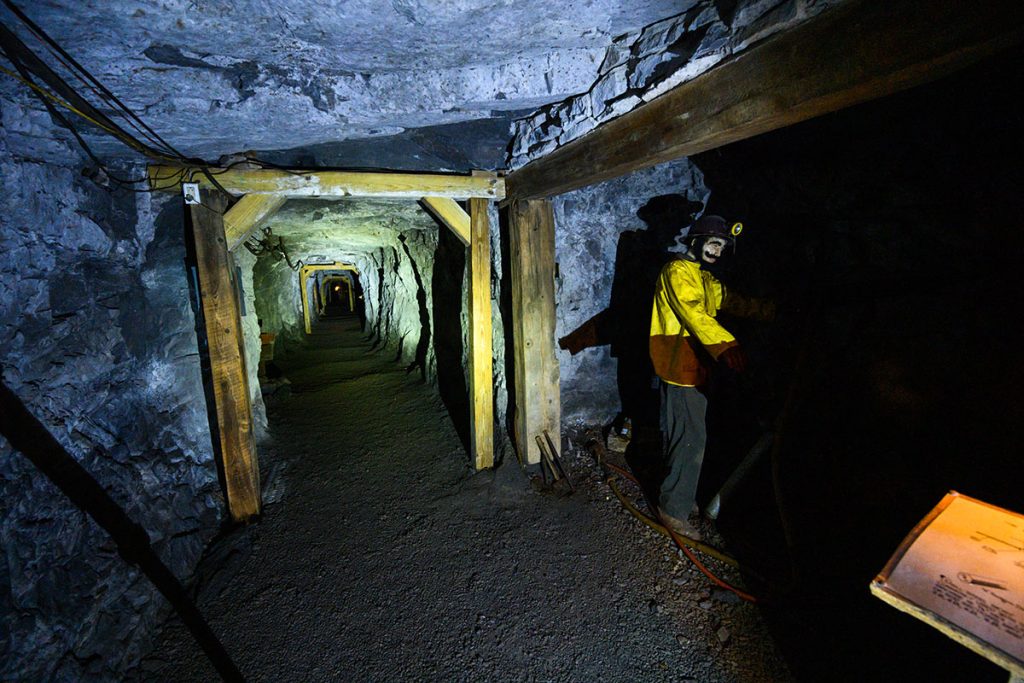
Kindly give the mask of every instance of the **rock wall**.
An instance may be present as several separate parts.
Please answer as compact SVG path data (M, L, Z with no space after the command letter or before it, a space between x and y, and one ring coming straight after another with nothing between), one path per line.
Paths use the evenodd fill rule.
M607 50L589 90L545 107L514 123L508 163L514 170L584 135L603 123L618 117L663 94L673 87L700 75L731 55L738 54L762 39L792 26L844 0L687 0L679 4L679 14L651 24L639 31L619 36Z
M617 278L643 264L632 263L623 246L631 237L643 239L649 225L636 214L652 197L674 193L685 195L690 201L706 203L709 196L699 169L685 158L562 195L553 200L556 226L556 257L559 273L556 283L556 336L562 339L610 306L613 284ZM557 349L560 367L563 422L568 425L575 422L608 423L619 411L620 399L616 382L617 364L606 338L601 345L587 348L574 355L567 350ZM649 296L637 292L641 312L646 311L649 326ZM688 225L688 215L681 214L674 227L677 232ZM623 320L611 320L611 326L622 325ZM630 325L643 327L642 322L631 321Z
M232 255L240 279L242 298L240 305L246 369L248 378L250 401L252 406L254 434L258 442L266 436L267 430L266 411L258 378L258 369L261 352L260 328L256 305L256 298L254 278L254 268L258 258L243 248L238 248Z
M0 133L0 272L0 364L5 382L69 452L149 534L162 560L181 578L188 577L220 517L222 503L211 449L184 255L180 199L109 191L81 177L77 152L54 141L49 120L10 101L0 100L4 126ZM0 438L0 632L3 636L0 678L7 680L51 680L116 679L135 662L167 605L148 581L119 557L110 538L25 459Z

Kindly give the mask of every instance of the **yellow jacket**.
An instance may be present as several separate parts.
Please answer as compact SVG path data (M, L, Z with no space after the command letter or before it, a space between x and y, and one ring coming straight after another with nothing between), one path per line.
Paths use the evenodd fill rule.
M702 349L716 359L727 349L737 345L736 338L717 322L716 315L722 307L726 292L722 284L709 272L701 268L699 263L679 257L668 263L662 270L656 284L651 318L649 350L653 366L657 375L668 383L683 386L700 386L706 381L707 369L700 359Z

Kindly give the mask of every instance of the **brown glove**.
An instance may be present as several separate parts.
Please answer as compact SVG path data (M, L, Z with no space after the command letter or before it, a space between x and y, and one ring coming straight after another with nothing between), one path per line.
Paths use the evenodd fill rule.
M733 371L737 373L741 373L745 371L747 367L747 359L746 355L738 345L728 348L719 355L718 361L724 364Z

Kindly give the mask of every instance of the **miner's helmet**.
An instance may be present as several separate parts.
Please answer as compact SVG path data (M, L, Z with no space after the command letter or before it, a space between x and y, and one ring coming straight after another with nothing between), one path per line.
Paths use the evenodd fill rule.
M729 244L735 244L736 237L743 231L743 223L736 222L730 227L725 219L720 216L714 215L704 215L693 224L687 234L687 240L703 237L717 237L725 239Z

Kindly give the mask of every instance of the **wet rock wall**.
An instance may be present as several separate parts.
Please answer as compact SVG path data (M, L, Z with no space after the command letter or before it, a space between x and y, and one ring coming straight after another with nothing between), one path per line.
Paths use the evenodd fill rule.
M187 578L220 518L222 504L210 442L187 276L180 199L110 191L81 177L78 152L54 141L49 120L3 99L0 138L0 272L0 363L4 380L73 457L106 489L127 515L146 529L158 554L177 576ZM0 439L0 673L2 680L114 680L137 660L167 605L150 583L119 557L111 540L24 457Z

